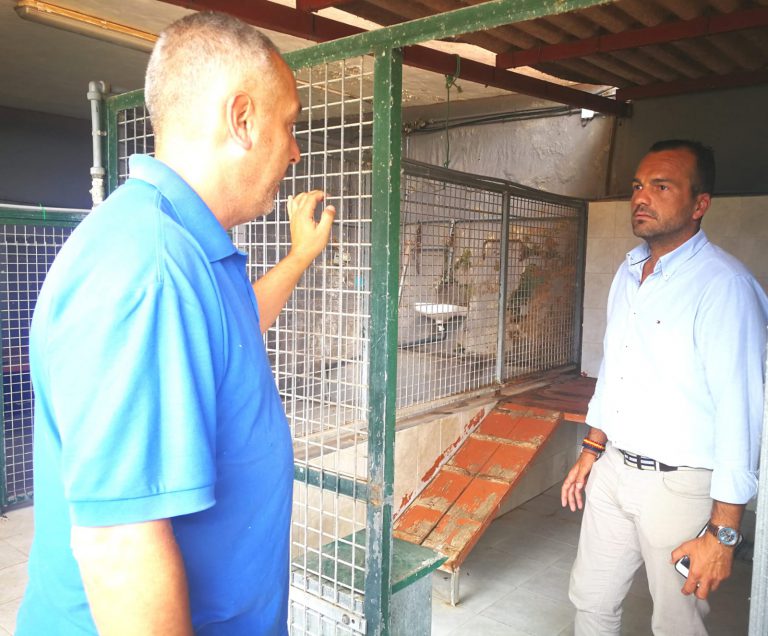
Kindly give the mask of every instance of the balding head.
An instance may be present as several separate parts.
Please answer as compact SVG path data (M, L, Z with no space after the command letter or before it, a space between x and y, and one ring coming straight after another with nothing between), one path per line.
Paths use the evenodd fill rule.
M187 130L191 134L209 123L203 105L211 102L211 93L231 85L246 85L256 93L269 94L277 72L278 51L272 42L256 29L233 17L222 13L202 12L189 15L172 24L161 33L150 58L146 74L145 99L156 135L161 139L173 124L181 124L179 130Z

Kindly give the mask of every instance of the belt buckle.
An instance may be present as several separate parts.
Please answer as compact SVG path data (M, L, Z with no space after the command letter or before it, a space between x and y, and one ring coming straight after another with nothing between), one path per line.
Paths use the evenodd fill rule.
M669 466L651 458L621 450L625 465L641 470L647 470L663 472L672 472L677 470L677 467L673 466Z

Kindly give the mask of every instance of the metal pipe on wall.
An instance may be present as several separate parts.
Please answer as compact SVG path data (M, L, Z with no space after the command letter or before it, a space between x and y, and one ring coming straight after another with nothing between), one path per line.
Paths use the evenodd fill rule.
M509 235L510 197L509 192L504 192L502 202L502 214L500 248L500 265L498 315L498 323L496 361L496 381L501 384L504 380L505 358L505 340L507 293L508 285Z
M107 92L107 84L102 81L91 81L88 88L87 97L90 102L91 110L93 154L93 164L90 170L92 181L92 186L90 191L94 208L104 201L105 190L104 181L106 173L103 162L102 151L102 138L106 136L106 131L102 130L102 118L101 109L103 97Z

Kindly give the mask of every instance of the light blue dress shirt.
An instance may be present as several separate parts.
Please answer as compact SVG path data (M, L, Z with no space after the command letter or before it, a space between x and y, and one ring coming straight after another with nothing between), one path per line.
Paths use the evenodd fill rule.
M675 250L661 257L650 275L641 285L642 267L651 254L645 243L632 250L617 272L610 289L603 359L595 392L589 406L586 423L604 431L614 446L672 465L713 469L711 492L712 499L735 504L746 503L756 492L762 418L768 298L759 284L739 260L710 243L702 230L697 234Z

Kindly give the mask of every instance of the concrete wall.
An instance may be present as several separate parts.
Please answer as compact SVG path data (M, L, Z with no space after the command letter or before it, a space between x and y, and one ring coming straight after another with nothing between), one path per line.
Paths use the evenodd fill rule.
M768 193L768 151L765 143L768 138L768 85L647 100L634 103L632 117L618 121L608 191L609 196L629 196L631 181L638 161L656 140L668 138L687 138L696 139L714 147L717 165L716 194Z
M717 194L763 194L768 192L768 152L764 143L768 136L768 86L759 86L638 101L633 104L631 117L616 120L598 114L593 120L582 120L579 109L559 116L453 128L448 133L449 147L444 130L420 134L417 129L426 123L437 127L446 117L446 104L403 110L407 130L414 130L404 138L404 156L440 166L450 156L450 168L477 174L503 178L552 192L591 200L628 195L636 164L654 141L666 138L693 138L714 147L718 165ZM450 104L450 118L457 118L509 112L518 114L537 108L555 108L553 104L519 96Z
M90 168L92 160L91 126L89 121L34 112L0 107L0 202L59 207L90 208Z
M582 357L582 371L593 377L597 376L602 355L602 341L605 328L606 304L610 285L616 270L630 249L639 244L640 240L632 234L628 199L590 203L588 214L587 249L586 257ZM768 291L768 196L740 197L715 197L711 207L704 218L702 226L711 241L742 260Z
M403 157L443 166L447 155L450 159L449 168L465 172L505 179L555 193L590 199L604 196L611 134L613 119L601 116L583 122L578 109L558 116L454 128L448 132L449 148L446 142L446 131L407 134L403 143ZM480 115L507 111L514 112L543 107L554 107L551 103L534 101L529 98L517 97L451 104L451 118L467 114ZM403 117L405 123L415 126L428 121L438 126L445 116L445 104L427 108L406 110Z

